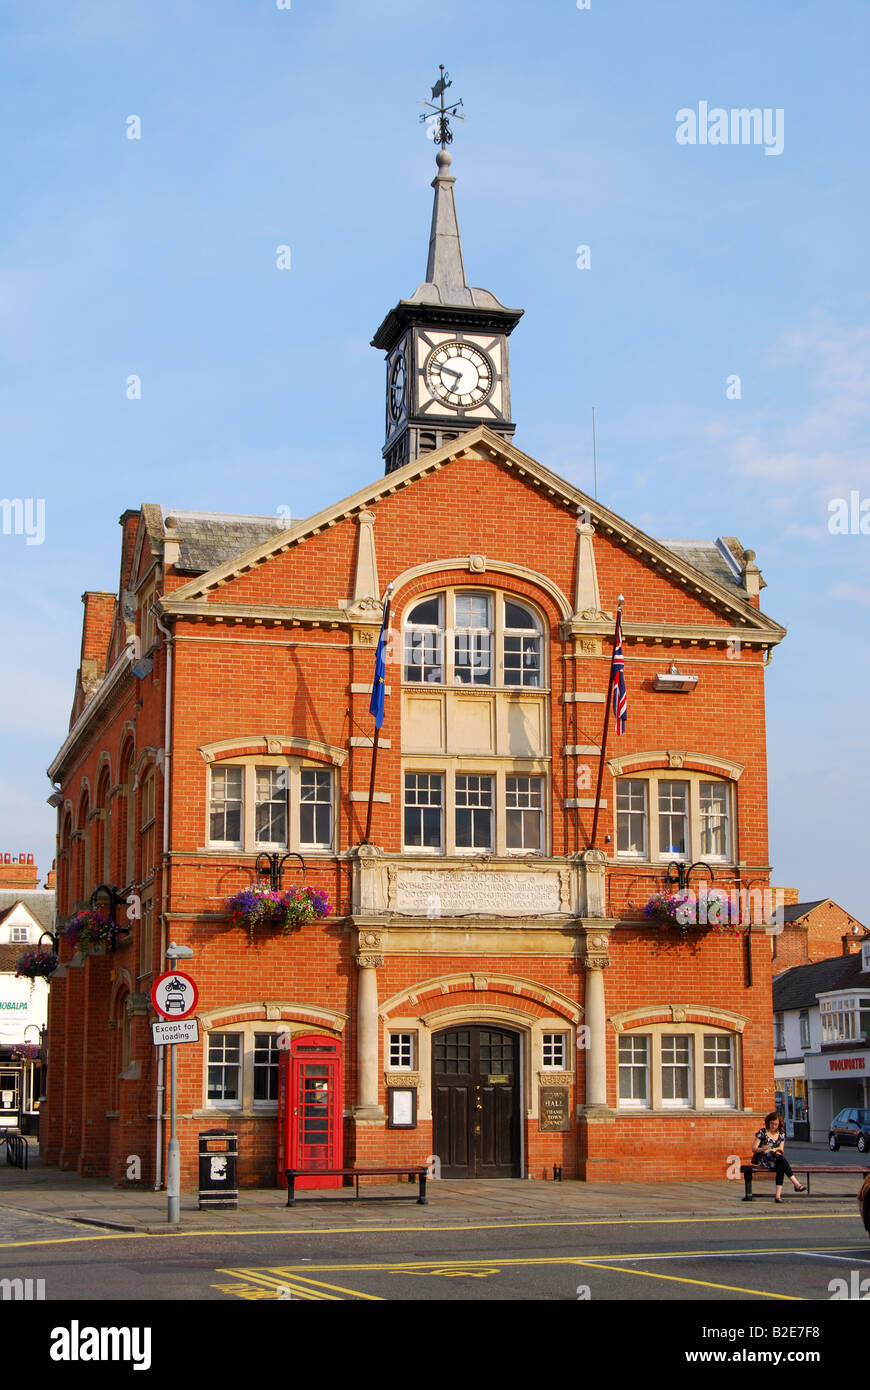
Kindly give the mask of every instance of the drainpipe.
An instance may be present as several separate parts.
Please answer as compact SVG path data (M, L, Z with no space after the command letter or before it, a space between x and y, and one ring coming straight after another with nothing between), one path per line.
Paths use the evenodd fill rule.
M162 839L163 854L162 897L160 920L160 965L163 966L167 938L166 919L169 901L170 858L168 849L170 793L171 741L171 700L173 669L173 634L161 621L156 607L152 606L151 611L158 629L164 637L166 645L164 752L163 776L164 780L163 792ZM159 1049L156 1103L156 1138L154 1191L161 1190L164 1186L162 1174L163 1154L163 1128L165 1087L164 1074L166 1046L161 1045Z

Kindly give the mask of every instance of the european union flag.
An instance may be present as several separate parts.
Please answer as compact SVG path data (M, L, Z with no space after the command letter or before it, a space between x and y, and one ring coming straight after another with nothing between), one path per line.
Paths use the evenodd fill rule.
M383 723L385 703L385 677L387 633L389 628L390 606L389 589L384 606L384 615L377 648L374 678L370 703L370 713L374 716L376 729L380 729Z

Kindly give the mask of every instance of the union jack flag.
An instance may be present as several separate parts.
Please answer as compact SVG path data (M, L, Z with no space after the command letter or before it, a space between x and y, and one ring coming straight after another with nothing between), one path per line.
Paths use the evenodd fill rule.
M624 659L622 641L622 612L618 609L614 641L612 688L612 705L617 734L621 735L625 733L627 718L627 699L624 672Z

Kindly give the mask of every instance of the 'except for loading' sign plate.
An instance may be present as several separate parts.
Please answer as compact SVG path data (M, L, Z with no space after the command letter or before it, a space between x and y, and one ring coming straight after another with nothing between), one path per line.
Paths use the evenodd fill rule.
M157 1045L198 1042L199 1038L198 1018L180 1021L152 1022L152 1029L153 1044Z

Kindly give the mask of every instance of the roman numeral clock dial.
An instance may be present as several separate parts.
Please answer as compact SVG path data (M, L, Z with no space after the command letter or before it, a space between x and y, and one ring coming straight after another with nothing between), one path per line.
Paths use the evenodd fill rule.
M426 378L433 394L449 406L460 409L480 404L491 393L494 377L493 363L485 353L467 343L451 342L440 346L431 353L425 366Z

